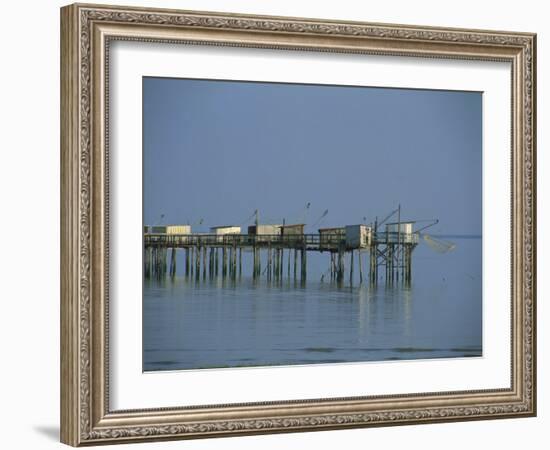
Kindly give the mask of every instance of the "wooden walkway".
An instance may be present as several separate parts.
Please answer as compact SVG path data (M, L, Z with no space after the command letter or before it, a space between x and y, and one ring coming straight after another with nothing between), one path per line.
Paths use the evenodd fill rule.
M400 280L410 284L412 277L412 253L419 240L419 233L405 234L401 233L381 232L373 233L371 241L367 247L360 248L347 245L345 237L332 235L306 234L272 235L230 234L221 235L211 234L144 234L145 261L144 266L145 276L149 278L153 277L176 276L176 249L185 250L185 275L197 278L215 277L219 276L235 278L241 275L243 262L242 250L253 252L253 263L252 274L255 279L265 274L268 280L287 277L297 279L298 275L298 259L300 259L299 277L303 282L307 276L307 252L328 252L330 256L329 272L331 281L342 282L345 276L345 255L350 252L349 281L353 284L355 254L359 254L358 263L359 281L363 283L363 272L361 252L369 252L369 263L368 280L374 285L383 274L388 285ZM169 249L171 253L169 266L167 260ZM262 258L266 265L262 273ZM379 271L380 266L385 268L384 272ZM285 265L285 250L287 255Z

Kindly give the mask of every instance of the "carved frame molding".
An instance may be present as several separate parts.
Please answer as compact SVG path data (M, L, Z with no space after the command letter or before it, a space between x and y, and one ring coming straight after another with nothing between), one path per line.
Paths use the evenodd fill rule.
M75 4L61 9L61 166L62 174L61 323L61 440L72 446L133 441L316 430L336 428L528 416L536 414L536 283L535 98L536 38L534 34L393 25L272 17ZM298 401L131 411L110 411L108 393L108 172L108 72L109 45L115 39L193 44L410 56L429 58L449 58L509 61L512 67L512 269L512 386L508 389Z

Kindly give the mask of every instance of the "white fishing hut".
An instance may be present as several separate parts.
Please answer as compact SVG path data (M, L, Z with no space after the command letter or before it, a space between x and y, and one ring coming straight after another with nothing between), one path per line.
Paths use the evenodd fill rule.
M240 226L230 225L226 225L222 226L219 226L211 227L210 230L212 234L219 235L241 234L241 228Z
M182 235L191 234L191 225L158 225L151 227L151 233L154 234Z
M418 243L418 233L414 233L413 228L414 222L398 222L394 223L388 223L386 226L386 237L388 243L398 243L409 244Z
M345 228L345 236L346 248L351 250L356 249L364 249L370 247L372 240L372 227L362 224L357 225L347 225Z

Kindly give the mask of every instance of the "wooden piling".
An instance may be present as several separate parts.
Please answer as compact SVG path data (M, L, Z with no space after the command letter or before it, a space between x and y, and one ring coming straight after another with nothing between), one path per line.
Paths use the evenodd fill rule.
M185 248L185 275L186 277L189 276L189 249L187 248Z
M287 272L287 278L290 279L291 267L291 249L289 249L288 254Z
M343 248L342 252L341 263L341 274L340 281L342 282L344 281L345 271L345 262L346 264L345 257L345 251Z
M222 276L225 278L227 275L227 248L224 246L222 249Z
M360 282L362 285L363 281L363 274L362 263L361 250L358 250L358 254L359 272Z
M233 249L234 248L230 247L228 249L228 276L231 277L233 276L232 267L233 253Z
M163 270L162 257L163 249L159 248L157 250L156 248L157 258L157 277L160 278L161 278L163 274Z
M258 268L257 259L257 249L255 245L254 244L253 251L253 278L256 278L257 276L257 266Z
M294 279L298 278L297 277L297 252L298 254L296 247L294 250Z
M157 279L160 275L160 263L159 248L154 248L153 251L153 256L154 262L153 266L154 270L154 275Z
M237 249L235 245L234 244L233 251L233 263L232 261L233 269L233 277L236 278L237 274Z
M214 247L213 249L212 247L212 277L214 278L216 277L218 272L217 261L218 253L218 249Z
M144 255L144 274L145 278L150 278L151 275L150 272L151 267L150 262L150 258L151 248L145 248Z
M340 284L343 280L344 272L344 254L342 246L340 244L338 251L337 272L337 280Z
M236 278L237 274L237 250L236 245L237 244L233 243L233 259L232 263L233 269L233 278Z
M207 247L205 246L203 247L202 248L202 273L203 279L206 279L207 268L206 265L206 257Z
M386 284L390 284L391 274L391 261L393 257L392 255L391 246L390 244L387 244L386 251L386 261L385 270L386 268L385 274Z
M412 255L413 247L409 247L409 251L408 268L408 274L409 272L408 280L410 284L412 281Z
M376 279L374 273L375 271L377 247L375 243L371 248L370 250L369 259L369 283L374 284Z
M378 271L379 267L378 260L378 249L379 248L375 247L374 260L374 280L372 280L376 283L378 280Z
M200 268L201 252L201 248L199 247L198 246L195 250L195 276L196 280L200 279Z
M163 248L159 248L157 251L158 255L158 273L159 277L162 277L163 273L163 268L164 270L163 263L163 253L164 249Z
M412 281L412 253L414 249L415 248L411 246L409 249L409 259L408 263L409 279L409 283L413 282Z
M282 280L283 275L284 261L284 253L282 248L280 248L279 251L279 258L278 275L278 279L281 280Z
M271 280L272 274L272 251L271 244L268 245L267 256L267 279L270 280Z
M150 271L151 277L154 277L155 275L155 248L152 247L151 250L151 254Z
M207 249L207 256L208 262L207 273L208 277L212 277L213 270L213 266L212 247L211 247Z
M354 252L355 251L351 250L350 255L350 285L354 284L353 283L354 267Z
M176 271L176 249L174 248L171 249L170 268L170 275L172 278L175 277Z
M149 276L152 277L153 265L154 264L153 259L153 250L151 247L149 254Z
M411 245L407 245L406 247L405 260L405 280L406 284L410 285L412 278L412 256L413 246Z
M391 263L390 272L391 276L390 278L391 284L393 284L395 280L396 264L396 257L395 244L392 244L391 247L392 251L391 252L390 265Z
M233 268L234 269L233 265L234 253L234 248L232 247L229 248L228 259L228 273L230 278L233 278L234 274Z
M215 251L214 247L211 247L209 253L209 276L211 279L214 275L215 268L214 264L214 255Z
M340 274L341 268L341 252L342 251L338 250L334 257L335 261L334 260L335 268L335 280L338 281L339 281Z
M391 251L389 260L390 266L390 284L393 284L395 277L395 247L393 243L390 247Z
M275 250L275 264L274 271L275 279L278 280L279 278L279 250L277 247Z
M145 248L144 247L143 256L143 271L144 269L143 276L146 278L148 278L148 253L149 249Z
M410 248L407 244L403 249L403 282L404 284L408 284L409 280L409 250Z
M284 257L284 250L282 247L280 250L280 278L282 281L283 277Z
M239 277L241 276L242 272L242 248L239 248Z
M300 257L302 264L302 272L301 277L302 281L305 281L307 277L307 250L304 246L302 249L301 259Z
M157 248L153 248L152 251L152 262L151 266L152 274L153 277L156 277L158 273L158 265L157 252Z

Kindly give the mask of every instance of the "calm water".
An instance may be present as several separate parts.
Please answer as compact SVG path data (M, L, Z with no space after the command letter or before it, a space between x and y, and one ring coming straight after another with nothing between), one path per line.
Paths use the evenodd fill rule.
M457 244L455 251L439 255L421 242L413 254L413 281L410 289L399 285L387 289L382 279L377 287L360 286L357 279L351 287L346 275L346 286L338 287L320 278L329 265L329 254L308 255L308 280L305 285L286 279L286 257L285 262L285 279L281 282L253 281L249 275L251 271L250 255L243 256L243 274L240 279L190 280L179 274L184 270L183 258L178 257L178 277L164 281L146 280L144 285L143 322L144 371L247 366L280 365L481 356L482 322L481 238L448 238ZM364 254L363 265L365 272L368 267L368 254Z

